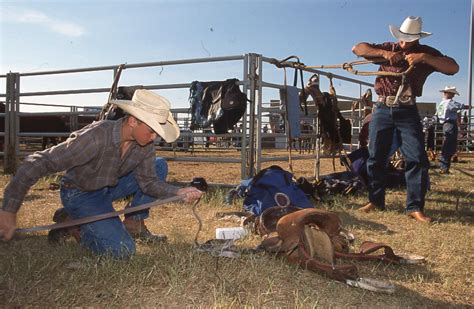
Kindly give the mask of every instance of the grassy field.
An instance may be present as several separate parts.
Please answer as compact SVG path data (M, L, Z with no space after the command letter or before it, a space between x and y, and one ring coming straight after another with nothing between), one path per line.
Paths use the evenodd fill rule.
M421 224L403 214L405 194L402 190L390 190L387 196L388 211L363 214L355 211L366 202L366 195L345 197L336 196L314 204L318 208L327 209L338 213L346 227L356 236L356 248L365 240L388 243L396 250L426 256L426 264L404 266L365 262L355 262L361 276L389 281L397 286L397 291L391 295L379 294L351 287L299 268L268 254L244 254L238 259L217 258L194 250L194 239L198 225L188 204L169 204L153 209L147 224L153 232L167 234L169 239L168 243L150 245L138 243L137 255L127 262L96 258L83 249L72 240L61 246L48 244L46 233L17 235L14 241L0 244L0 307L16 307L129 306L166 307L275 307L304 308L319 306L396 307L474 307L474 256L473 252L474 158L462 158L462 162L454 164L451 175L439 175L434 168L430 170L431 189L427 197L426 213L437 220L431 224ZM51 223L52 213L60 206L59 191L49 191L49 183L57 181L58 176L51 176L40 181L31 189L18 216L18 227L28 227ZM237 164L185 163L170 162L170 181L187 181L199 176L214 182L238 183L240 168ZM240 210L242 201L238 199L231 207L223 203L224 189L208 193L196 209L204 222L203 229L199 235L199 243L214 238L216 227L238 226L239 222L229 219L222 220L216 217L216 212ZM311 176L314 162L297 160L294 164L295 176ZM237 243L240 248L253 248L262 240L256 236L248 236ZM332 172L332 162L323 159L322 174ZM1 188L5 187L9 177L1 175L0 180ZM122 208L126 202L118 202L117 209ZM287 163L275 162L285 168Z

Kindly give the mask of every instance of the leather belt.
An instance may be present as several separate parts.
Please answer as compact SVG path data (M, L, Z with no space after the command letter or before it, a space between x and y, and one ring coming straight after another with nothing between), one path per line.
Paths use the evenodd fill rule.
M396 96L379 96L377 100L377 102L382 103L388 107L397 107L401 106L414 105L415 103L415 97L409 96L400 96L398 100L396 100Z

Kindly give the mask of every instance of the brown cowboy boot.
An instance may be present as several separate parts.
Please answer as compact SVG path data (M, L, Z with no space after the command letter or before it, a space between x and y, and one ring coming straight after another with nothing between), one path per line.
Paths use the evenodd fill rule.
M435 160L436 162L436 152L433 150L428 150L427 152L429 160L434 162Z
M451 162L453 163L457 163L459 162L459 158L458 153L457 151L452 157Z
M426 216L423 212L419 211L415 211L410 213L407 215L413 218L418 221L426 223L430 223L432 220L431 218Z
M48 241L52 243L64 243L69 237L73 237L77 243L80 243L80 226L72 226L74 227L65 228L50 230L48 234ZM55 211L53 218L54 223L60 223L70 221L72 220L65 210L64 208L60 208Z
M374 204L370 202L369 203L362 207L357 210L359 211L363 211L361 212L369 213L369 212L377 210L377 206Z
M135 220L129 217L124 219L123 223L125 227L131 236L135 239L140 240L147 243L153 243L164 242L167 240L167 236L161 234L153 235L148 229L145 224L143 219Z

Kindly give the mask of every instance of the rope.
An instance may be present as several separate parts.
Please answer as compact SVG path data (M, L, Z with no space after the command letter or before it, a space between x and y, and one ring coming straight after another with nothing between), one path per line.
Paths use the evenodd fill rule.
M202 219L201 219L196 211L196 208L198 204L200 201L200 199L199 199L193 204L192 209L192 211L194 216L198 222L198 229L195 235L194 242L196 247L199 247L200 245L198 241L198 236L202 229Z
M293 143L291 131L291 127L289 122L288 111L288 105L287 84L286 69L285 67L283 68L284 72L284 76L285 96L286 96L285 101L285 116L287 132L287 137L288 135L287 141L289 148L289 154L288 167L291 173L293 173L292 156L292 145ZM289 57L293 57L295 56L291 56Z
M406 71L402 72L371 71L362 71L356 70L352 67L356 65L371 64L385 63L387 60L383 58L379 58L371 60L359 60L343 63L341 64L329 65L307 66L300 62L296 62L288 61L287 60L296 56L291 56L281 60L273 59L269 62L280 68L287 67L291 67L297 69L343 69L353 74L363 76L389 76L398 77L403 76L409 73L413 70L414 66L412 65L409 66Z

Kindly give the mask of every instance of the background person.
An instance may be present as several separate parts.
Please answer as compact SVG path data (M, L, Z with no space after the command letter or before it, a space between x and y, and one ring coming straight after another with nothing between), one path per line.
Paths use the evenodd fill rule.
M440 159L440 173L445 174L449 173L449 169L451 164L451 160L457 149L458 123L459 119L458 114L462 109L468 109L471 107L460 103L453 100L454 96L459 94L455 87L451 86L447 86L442 90L439 91L443 93L443 99L439 104L437 110L437 115L443 126L443 132L444 136Z
M179 136L179 128L170 112L170 104L166 99L153 92L146 90L136 90L131 101L112 101L128 115L116 121L106 120L95 122L71 134L65 142L27 157L14 175L5 189L2 210L0 210L0 238L7 240L12 238L16 228L16 215L28 190L42 177L56 172L67 171L61 180L60 197L65 210L73 220L114 211L112 204L114 200L120 199L133 195L130 207L149 203L160 197L171 195L182 195L187 203L200 197L202 192L193 187L178 188L165 183L167 168L166 162L160 158L155 158L154 140L159 136L169 143L175 141ZM148 210L128 214L123 222L117 217L80 225L80 244L98 255L109 255L116 258L129 258L135 251L135 243L132 237L151 236L143 221L148 217Z
M357 55L368 59L383 58L387 61L380 65L379 71L399 73L405 72L411 65L415 66L407 75L403 85L401 76L377 76L374 87L378 97L369 130L369 151L370 155L367 165L369 180L369 203L360 209L366 213L375 209L384 210L385 206L386 171L385 167L391 146L394 130L399 130L401 138L401 150L406 160L405 174L407 186L407 193L406 208L407 214L419 221L428 222L432 220L423 213L428 182L428 171L429 163L424 148L422 127L416 104L416 97L421 96L424 83L429 75L436 71L450 75L457 73L459 68L456 62L430 46L420 44L419 40L432 34L422 31L422 18L410 16L405 19L400 28L393 26L389 27L391 33L399 41L380 44L359 43L351 50Z

